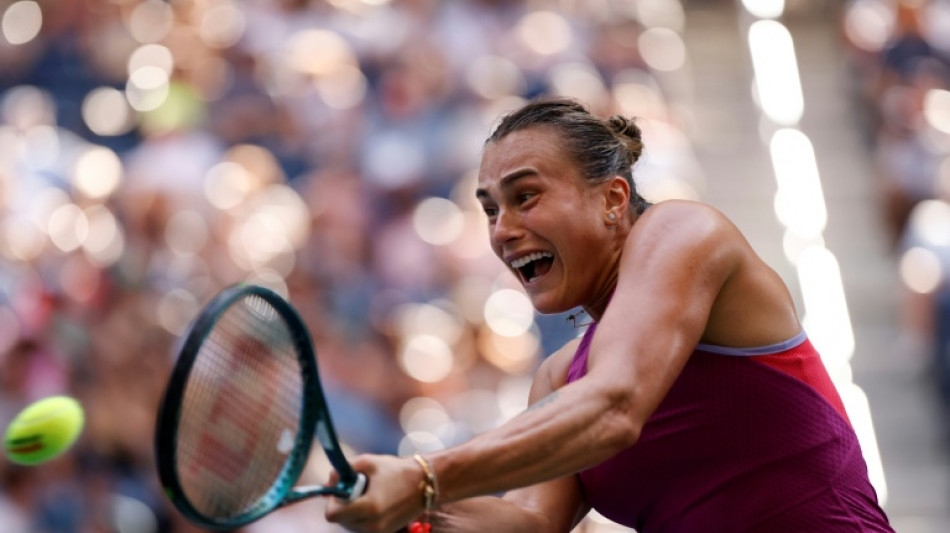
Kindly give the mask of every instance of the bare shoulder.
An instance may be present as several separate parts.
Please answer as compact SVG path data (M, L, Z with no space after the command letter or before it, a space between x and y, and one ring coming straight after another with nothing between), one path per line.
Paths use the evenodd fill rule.
M570 341L545 359L538 368L531 391L530 402L533 403L566 384L566 377L575 353L582 339L578 338Z
M708 281L712 290L702 342L726 346L761 346L785 341L798 333L801 327L793 302L784 281L758 255L737 227L722 212L704 203L678 200L659 203L649 209L633 227L639 234L631 245L640 252L647 248L650 253L638 253L639 257L655 257L660 271L669 276L669 285L688 286L688 278L695 276ZM695 302L696 291L692 289L688 297ZM643 265L637 264L629 268L634 272Z
M701 202L686 200L668 200L654 205L641 215L634 225L627 240L627 247L640 252L650 250L651 254L634 254L644 260L654 253L657 259L684 260L690 257L702 258L704 263L717 262L734 263L747 257L751 251L748 242L732 221L724 214L713 206Z
M658 232L667 237L674 235L690 235L696 237L707 237L713 235L723 236L727 233L734 233L739 236L738 229L728 217L719 210L708 204L696 201L686 200L667 200L654 205L641 215L635 226L637 232L646 234Z

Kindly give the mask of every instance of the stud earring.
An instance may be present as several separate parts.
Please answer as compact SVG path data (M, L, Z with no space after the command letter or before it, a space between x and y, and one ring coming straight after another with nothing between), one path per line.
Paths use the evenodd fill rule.
M608 219L613 222L614 221L616 220L616 214L612 212L608 214Z

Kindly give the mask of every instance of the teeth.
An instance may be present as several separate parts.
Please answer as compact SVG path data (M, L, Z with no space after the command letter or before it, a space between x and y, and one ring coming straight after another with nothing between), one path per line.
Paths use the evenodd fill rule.
M553 258L553 254L546 252L535 252L512 261L511 266L516 269L524 266L531 262L545 257L549 258Z

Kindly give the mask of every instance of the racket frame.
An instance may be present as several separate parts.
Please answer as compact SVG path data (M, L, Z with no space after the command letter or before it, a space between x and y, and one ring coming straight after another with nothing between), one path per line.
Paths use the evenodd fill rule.
M177 509L194 524L213 530L235 529L259 519L278 508L310 497L330 495L349 500L357 498L366 488L366 477L352 468L345 456L337 438L320 380L312 341L307 327L296 309L278 294L264 287L247 284L237 284L223 290L208 303L192 323L185 336L159 408L155 437L156 465L164 492ZM291 334L301 371L303 400L294 445L273 485L260 500L235 517L225 518L208 516L197 510L187 497L177 472L177 441L185 391L191 371L204 342L219 320L232 305L248 296L257 296L264 300L278 313ZM338 484L331 486L294 486L306 464L314 436L319 440L331 464L339 475Z

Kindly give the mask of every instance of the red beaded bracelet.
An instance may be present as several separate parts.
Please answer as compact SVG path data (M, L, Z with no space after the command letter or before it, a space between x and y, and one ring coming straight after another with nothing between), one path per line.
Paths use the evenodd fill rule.
M431 524L418 521L414 521L409 525L408 532L411 533L431 533Z

